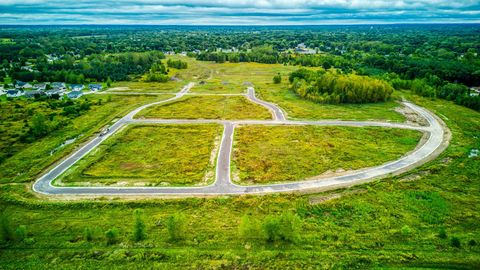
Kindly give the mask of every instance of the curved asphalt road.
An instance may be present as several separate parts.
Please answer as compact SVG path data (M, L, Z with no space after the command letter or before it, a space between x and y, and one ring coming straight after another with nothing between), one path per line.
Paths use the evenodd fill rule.
M409 102L402 103L424 118L425 118L429 125L425 127L396 123L364 121L341 121L337 120L317 121L293 121L287 120L282 110L274 104L260 100L255 97L254 89L249 87L246 95L249 100L265 107L272 112L273 120L242 120L228 121L224 120L144 119L134 119L134 115L147 107L172 101L182 97L194 86L192 82L179 91L173 98L141 106L128 114L112 125L109 132L104 136L95 138L75 152L42 176L34 183L33 188L36 192L49 195L162 195L185 196L258 194L264 193L330 189L342 186L348 186L408 170L424 163L441 150L445 135L444 129L435 116L426 110ZM392 128L399 128L417 130L428 134L428 139L414 151L398 160L374 167L363 169L337 176L321 178L305 181L277 184L249 186L243 186L232 183L230 176L230 163L234 130L237 125L256 125L308 125L331 126L351 126L355 127L374 126ZM196 187L61 187L52 185L53 180L59 176L80 159L96 147L102 142L125 125L133 123L170 124L215 123L223 124L224 128L217 160L216 173L216 179L214 183L208 186Z

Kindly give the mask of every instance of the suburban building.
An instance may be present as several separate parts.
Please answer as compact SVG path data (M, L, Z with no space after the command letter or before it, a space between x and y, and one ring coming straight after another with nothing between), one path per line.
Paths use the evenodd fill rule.
M80 91L84 89L84 85L82 84L71 84L70 87L72 91Z
M6 91L6 96L11 98L23 96L24 95L24 91L22 90L15 89L11 89Z
M68 93L67 92L67 97L71 99L76 99L82 96L83 94L83 92L81 91L72 91Z
M25 91L24 93L25 97L29 98L33 98L39 96L45 95L45 92L41 90L32 90L28 91Z
M66 88L66 87L65 83L61 82L55 82L51 83L52 88L56 88L60 90L65 90Z
M102 90L102 85L100 84L89 84L88 86L91 91L98 91Z
M29 83L28 82L16 81L16 85L15 83L17 89L21 89L32 88L32 85Z

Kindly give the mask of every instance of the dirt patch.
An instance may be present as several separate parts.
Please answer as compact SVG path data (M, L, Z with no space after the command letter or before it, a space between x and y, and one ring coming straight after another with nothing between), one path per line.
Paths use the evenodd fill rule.
M415 181L421 179L421 178L430 174L430 171L426 170L427 171L420 171L420 172L408 175L400 179L399 182L406 182Z
M311 205L315 205L319 204L336 199L340 198L346 195L357 194L364 193L368 191L362 189L358 189L356 190L349 191L342 193L336 193L325 195L318 195L312 196L308 198L310 206Z
M407 124L422 126L428 126L428 122L425 119L410 108L405 106L403 106L395 108L395 111L405 116Z

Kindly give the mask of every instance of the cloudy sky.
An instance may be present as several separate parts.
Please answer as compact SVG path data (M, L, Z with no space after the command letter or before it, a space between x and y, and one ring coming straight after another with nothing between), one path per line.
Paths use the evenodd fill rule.
M99 1L89 0L0 0L0 24L157 24L177 25L181 24L196 25L251 25L255 24L268 25L310 24L405 23L480 22L480 0L322 0L170 0L103 0Z

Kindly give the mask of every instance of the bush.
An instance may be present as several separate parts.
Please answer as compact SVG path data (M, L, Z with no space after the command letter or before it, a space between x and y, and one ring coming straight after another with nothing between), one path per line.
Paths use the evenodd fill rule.
M86 227L84 230L84 240L87 241L92 241L93 239L93 231L90 227Z
M239 227L239 234L241 238L246 239L257 239L262 238L261 227L260 222L259 224L258 220L254 219L247 215L244 215L241 220Z
M115 244L118 240L118 237L119 233L118 229L114 227L110 229L105 232L105 236L107 240L107 245Z
M281 241L293 243L297 242L300 238L300 234L301 222L297 215L287 212L279 216L267 216L262 226L265 234L265 238L268 242Z
M409 237L407 236L411 235L412 231L410 227L408 225L404 225L401 229L401 234L405 237Z
M17 241L22 241L26 238L27 234L27 229L25 225L19 225L15 231L15 237Z
M177 214L175 214L168 217L165 224L168 232L169 238L169 240L180 240L185 238L185 231L186 233L185 226L186 220L184 216Z
M282 78L279 72L278 74L273 77L273 81L276 85L277 84L281 83Z
M146 239L147 236L146 231L146 226L142 219L141 214L142 216L142 212L140 209L136 209L134 212L134 216L135 220L134 227L133 235L134 241L140 241Z
M451 246L456 248L460 248L461 246L461 242L459 238L455 236L454 235L451 239Z
M14 234L12 228L10 224L10 221L8 217L4 215L3 214L0 218L0 230L1 237L3 241L8 242L14 240Z
M439 233L438 236L438 237L442 239L446 239L447 238L447 234L445 229L443 228L441 228Z
M472 239L468 242L469 246L476 246L477 244L477 242L473 239Z

